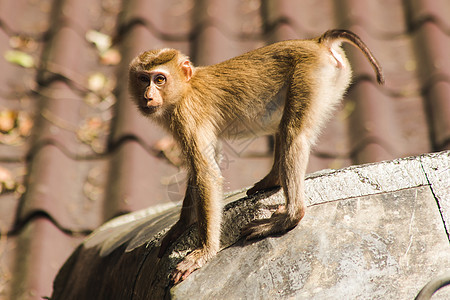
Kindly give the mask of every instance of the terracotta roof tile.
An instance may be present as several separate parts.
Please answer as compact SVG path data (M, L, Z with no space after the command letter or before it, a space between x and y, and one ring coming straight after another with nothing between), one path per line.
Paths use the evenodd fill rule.
M81 238L72 238L66 235L59 230L48 220L40 218L35 220L24 227L20 234L10 240L6 240L1 243L5 245L3 254L11 260L2 265L2 279L8 284L5 290L0 290L0 295L9 295L11 299L38 299L46 295L50 295L52 291L52 281L60 267L68 257L71 251L81 242Z
M429 110L429 118L431 123L431 127L433 148L442 150L446 149L450 149L450 101L450 82L444 81L439 81L432 86L426 94L427 103L427 107Z
M0 232L5 233L13 230L17 215L16 216L20 203L20 198L25 191L24 178L27 172L25 165L22 163L14 163L4 163L0 164L0 186L1 190L0 195Z
M405 33L406 29L406 25L404 13L404 2L400 0L390 1L391 0L375 1L366 1L351 0L347 1L343 1L336 5L335 8L339 15L339 19L345 27L357 25L363 28L375 38L388 38L397 36Z
M223 149L223 157L220 165L224 178L224 192L230 192L253 184L263 178L268 173L272 166L272 161L267 152L254 152L249 149L242 152L236 152L236 147L225 145ZM262 138L254 141L251 146L260 145L262 149L268 150L267 140Z
M450 48L450 36L443 31L436 23L428 22L420 26L416 31L413 37L418 57L420 76L425 80L431 80L438 75L448 77L450 70L450 60L448 56L448 52Z
M415 0L408 2L410 11L411 17L413 23L420 23L430 21L437 23L443 31L448 31L450 28L450 22L448 16L450 13L450 2L443 0L430 1L422 0Z
M427 114L426 110L424 106L423 99L418 96L413 96L405 97L391 97L392 106L396 120L396 125L398 128L399 139L403 146L402 156L411 156L420 153L427 153L433 150L429 136Z
M118 37L125 54L133 57L144 50L170 47L178 49L187 54L189 49L188 42L191 36L192 28L191 12L194 4L192 0L171 0L160 3L155 7L153 3L148 1L141 0L139 1L127 1L123 3L123 9L118 24Z
M218 1L204 1L194 7L194 16L196 27L195 37L192 42L192 46L195 53L191 53L194 63L200 65L207 65L217 63L248 51L258 46L257 40L260 35L261 29L261 22L257 14L258 10L258 6L248 6L244 9L244 2L236 1ZM236 20L246 20L238 22Z
M349 125L352 129L350 132L352 153L356 158L357 163L365 163L369 162L393 159L403 152L404 147L401 142L394 113L392 100L380 91L380 89L371 82L365 81L359 81L350 91L348 97L349 101L353 101L354 109L349 118ZM371 151L368 150L371 143L379 145Z
M89 199L86 188L89 171L94 163L91 161L80 161L74 160L66 156L57 146L51 145L47 145L39 150L34 156L28 173L27 192L24 196L19 212L19 219L25 219L30 215L36 212L44 212L57 222L62 228L73 231L82 231L88 229L93 229L104 221L102 214L103 205L101 201L92 201L96 199Z
M400 36L392 39L382 40L372 40L370 46L382 65L384 74L387 80L382 88L386 93L396 96L407 97L411 97L420 94L421 88L421 83L417 75L418 62L419 58L417 57L413 47L411 47L412 43L412 38L409 36ZM391 46L386 47L386 43Z
M157 158L150 153L138 143L131 141L127 141L118 147L111 156L111 168L109 172L109 177L108 184L110 188L106 190L108 202L105 205L106 217L108 218L123 213L133 211L154 205L169 201L177 202L183 200L184 191L182 191L182 187L178 188L177 184L184 186L183 176L176 176L179 172L175 167L171 166L166 162ZM178 189L182 195L177 195Z
M308 172L412 155L450 148L450 39L449 2L445 0L433 1L366 1L352 0L336 2L330 0L282 1L218 1L171 0L155 3L144 0L120 1L92 1L82 0L54 1L17 0L0 2L0 122L0 174L3 170L13 182L0 181L0 298L22 295L50 295L53 275L78 242L77 234L86 233L113 216L152 205L183 199L185 173L165 159L154 146L166 133L139 114L127 93L127 71L130 60L143 50L167 47L177 48L191 57L196 65L216 63L268 43L286 39L314 37L331 28L348 28L358 33L382 64L387 84L378 87L372 70L365 57L353 47L345 46L354 71L354 81L343 102L327 125L312 152ZM225 191L235 190L259 180L271 168L270 139L264 137L239 143L230 141L223 144L224 158L221 165L225 178ZM113 60L108 62L101 56L113 48Z
M329 0L314 1L310 0L306 1L300 1L283 0L281 1L272 1L262 2L263 15L265 18L266 26L275 30L278 40L298 38L310 38L319 35L329 29L336 28L334 12L334 2Z
M71 156L82 155L92 152L89 146L80 143L77 137L77 133L80 129L82 116L79 113L83 103L81 97L75 93L72 89L63 82L59 81L54 83L47 88L40 90L42 96L40 100L40 114L35 119L36 124L35 137L33 143L33 152L37 150L41 147L47 144L59 145L65 152L70 153Z
M194 5L193 16L193 21L197 29L201 31L210 27L214 27L231 40L236 39L248 40L250 38L255 38L260 35L262 22L260 12L260 3L256 1L238 1L234 0L230 1L225 1L213 0L211 1L199 1Z
M422 91L424 96L425 106L428 111L428 120L430 127L431 142L434 149L448 149L449 145L450 131L449 115L450 109L448 84L450 83L450 57L448 54L450 50L450 36L444 32L438 25L432 22L428 22L423 24L417 30L414 35L414 44L417 54L420 58L418 67L419 75L423 82Z
M24 34L39 35L44 33L48 29L50 20L49 17L49 12L53 2L50 0L37 1L21 0L16 1L3 1L0 5L0 25L8 34L13 35L21 33Z
M153 3L143 0L139 0L135 1L128 1L122 4L123 5L120 20L121 24L140 23L146 26L157 35L164 37L164 40L173 39L177 36L179 40L185 40L192 30L192 22L190 16L195 5L195 1L191 0L170 0L159 3L156 7Z

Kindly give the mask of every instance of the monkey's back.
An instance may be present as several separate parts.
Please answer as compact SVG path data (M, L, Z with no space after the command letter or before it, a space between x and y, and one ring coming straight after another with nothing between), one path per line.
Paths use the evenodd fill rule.
M223 136L236 135L235 132L231 133L224 129L232 122L234 130L238 130L243 137L271 134L276 131L282 116L286 97L291 85L296 85L295 89L305 92L313 86L320 85L317 75L327 68L331 72L335 71L334 65L330 64L329 53L324 46L319 44L317 39L312 40L292 40L275 43L243 54L215 65L197 68L198 78L206 79L206 85L213 89L217 107L224 115L224 121L220 129ZM205 83L197 83L194 75L193 85ZM343 52L339 47L338 51L345 57ZM329 71L325 71L326 76ZM349 76L345 79L349 81Z
M318 65L320 48L316 42L309 40L291 40L276 43L254 50L217 64L197 68L191 80L191 85L198 90L207 89L213 94L215 99L214 103L223 114L225 122L238 118L247 125L252 124L251 129L259 134L266 134L273 131L279 123L284 105L285 93L295 68L305 70L301 76L307 78L309 74L306 70L314 69L314 65ZM262 127L265 130L257 130Z

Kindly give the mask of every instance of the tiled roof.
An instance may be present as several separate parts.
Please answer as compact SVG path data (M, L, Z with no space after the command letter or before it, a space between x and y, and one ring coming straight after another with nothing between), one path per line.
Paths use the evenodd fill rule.
M354 81L345 99L325 129L312 154L308 172L450 149L450 2L443 0L435 1L285 0L255 0L209 1L179 0L156 1L140 0L70 0L58 1L15 0L0 2L0 232L0 298L25 299L51 295L54 275L74 248L87 233L111 217L153 205L182 200L184 174L159 153L154 144L166 135L160 128L141 117L129 99L127 91L127 70L130 60L142 50L172 46L189 55L196 65L213 64L276 40L314 37L331 28L347 28L357 33L369 46L384 68L386 84L379 87L365 58L352 47L345 47L354 69ZM227 191L250 185L262 177L271 165L270 142L266 137L244 143L224 145L224 161L222 165Z

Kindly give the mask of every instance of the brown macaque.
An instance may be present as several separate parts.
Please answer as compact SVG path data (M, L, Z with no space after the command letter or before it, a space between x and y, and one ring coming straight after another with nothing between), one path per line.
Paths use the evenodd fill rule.
M380 85L384 82L380 66L368 48L355 33L344 30L331 30L314 39L283 41L266 46L214 65L195 68L188 57L173 49L163 49L143 52L131 62L129 74L129 91L141 112L158 123L172 134L182 150L188 171L188 184L179 220L168 232L162 241L159 254L160 258L170 245L192 224L197 223L200 243L199 247L185 257L171 274L171 279L175 284L203 265L218 252L221 232L222 202L222 178L217 159L217 144L219 138L233 138L233 133L239 132L239 138L246 138L241 132L247 132L249 136L275 134L274 162L270 173L246 192L249 196L264 189L282 186L286 201L270 218L253 221L242 229L241 234L248 239L259 238L288 231L296 226L305 215L304 179L311 146L315 141L321 128L329 117L334 107L339 103L351 81L351 69L348 61L340 46L342 42L349 42L361 50L373 67Z

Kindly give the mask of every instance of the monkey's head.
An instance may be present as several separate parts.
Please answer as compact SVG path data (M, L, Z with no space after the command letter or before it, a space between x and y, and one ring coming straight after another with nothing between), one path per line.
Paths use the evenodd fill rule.
M162 49L143 52L131 62L129 70L129 90L130 94L140 110L144 115L161 114L164 109L177 103L183 94L186 87L193 74L193 67L189 59L178 51L173 49Z

